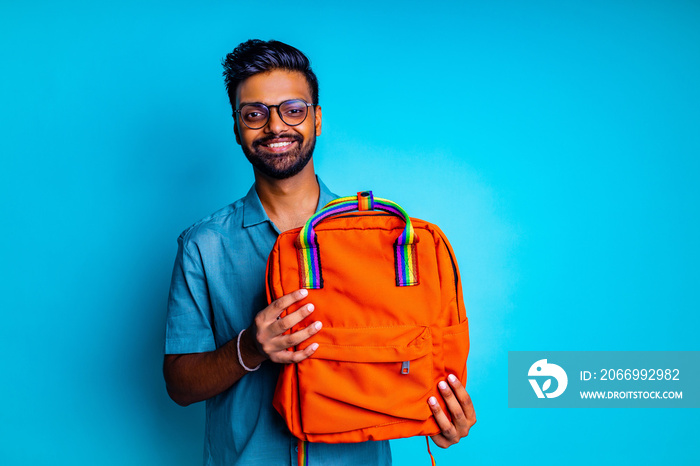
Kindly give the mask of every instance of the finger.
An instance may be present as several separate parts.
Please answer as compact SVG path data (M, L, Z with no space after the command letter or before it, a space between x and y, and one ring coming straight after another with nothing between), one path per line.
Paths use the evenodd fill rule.
M452 419L452 423L458 425L466 424L466 419L462 408L452 390L445 381L440 381L438 384L439 391L445 402L448 411Z
M467 422L473 425L476 421L475 411L473 405L471 398L456 376L451 373L448 377L448 382L449 382L454 394L458 401L466 418Z
M304 289L299 289L281 297L273 302L265 308L264 312L269 320L273 320L280 316L283 311L293 304L305 298L308 294L308 290Z
M458 391L462 396L467 393L461 385L459 385L453 389L449 387L445 381L441 381L438 385L438 387L452 419L452 423L457 430L457 435L458 439L467 435L471 426L464 411L464 408L460 402L456 395Z
M428 404L437 423L439 428L441 429L441 433L431 437L435 443L437 445L441 448L445 448L457 442L452 440L456 435L456 430L445 414L434 396L431 396L428 400Z
M316 335L323 325L320 321L317 321L312 324L298 331L291 334L280 337L281 343L285 348L290 348L299 344L307 340L314 335Z
M309 357L315 352L319 345L318 343L314 343L301 350L292 352L288 351L282 351L275 354L275 358L273 359L275 362L286 363L296 363L300 362Z
M297 310L280 319L276 320L271 326L272 327L271 331L274 336L282 335L310 315L314 310L314 305L310 303L301 307Z
M441 434L436 434L438 435L431 436L431 438L436 445L441 448L445 449L454 444L454 443L449 441Z

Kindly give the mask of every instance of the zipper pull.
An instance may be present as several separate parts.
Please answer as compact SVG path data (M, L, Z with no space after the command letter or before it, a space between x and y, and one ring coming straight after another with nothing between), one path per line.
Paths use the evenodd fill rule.
M410 368L410 361L403 361L401 367L401 373L402 375L406 375L409 374Z

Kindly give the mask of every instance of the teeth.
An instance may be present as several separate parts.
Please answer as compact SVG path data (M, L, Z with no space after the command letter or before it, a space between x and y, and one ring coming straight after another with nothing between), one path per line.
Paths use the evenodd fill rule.
M278 143L272 143L267 146L273 148L285 147L291 144L291 142L282 142Z

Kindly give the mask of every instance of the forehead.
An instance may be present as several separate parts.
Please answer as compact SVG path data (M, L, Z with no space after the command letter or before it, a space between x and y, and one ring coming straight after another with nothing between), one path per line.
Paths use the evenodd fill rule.
M307 80L303 73L296 71L291 71L278 69L267 72L254 75L246 79L239 84L236 94L238 106L241 103L260 102L270 105L275 105L285 100L294 99L303 99L308 102L312 101L311 93Z

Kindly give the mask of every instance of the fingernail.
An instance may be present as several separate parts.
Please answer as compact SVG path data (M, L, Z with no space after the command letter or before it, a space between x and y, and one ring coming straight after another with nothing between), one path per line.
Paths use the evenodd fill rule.
M313 304L309 304L308 303L307 308L309 312L313 312L314 308L314 305Z
M317 330L320 330L322 327L322 323L319 321L318 321L314 324L314 328Z
M428 403L432 406L436 405L437 403L437 399L435 397L431 396L428 400Z
M301 288L300 293L303 296L307 296L308 294L308 290L304 289L302 289Z
M457 379L455 375L451 374L448 376L448 380L453 383L457 381Z
M440 381L438 385L440 389L444 390L448 388L448 387L445 381Z
M319 344L318 343L314 343L310 345L312 351L316 351L316 350L319 346Z

